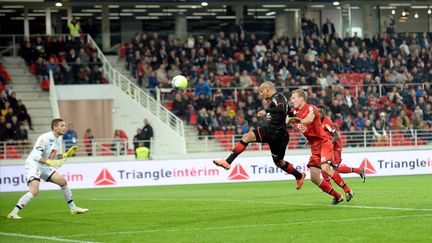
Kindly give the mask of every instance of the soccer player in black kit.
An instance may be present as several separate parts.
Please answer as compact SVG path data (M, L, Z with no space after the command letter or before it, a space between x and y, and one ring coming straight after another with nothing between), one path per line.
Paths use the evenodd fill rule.
M277 166L289 174L292 174L296 179L296 189L299 190L303 185L305 174L304 172L301 173L294 168L292 164L284 160L285 152L289 140L289 136L285 122L286 117L290 109L287 99L281 94L277 92L273 83L269 81L265 81L260 85L259 90L260 95L265 99L271 101L267 108L258 112L256 116L261 117L266 116L268 123L266 126L260 127L243 135L240 141L235 146L227 159L213 160L214 164L223 168L229 170L231 164L238 155L243 152L250 142L268 143L270 148L273 160L276 166Z

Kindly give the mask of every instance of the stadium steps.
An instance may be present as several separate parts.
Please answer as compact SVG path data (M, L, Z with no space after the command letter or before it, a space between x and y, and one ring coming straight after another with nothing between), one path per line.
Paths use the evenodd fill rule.
M109 63L118 71L125 76L131 81L136 84L137 84L137 80L131 74L131 72L125 69L125 62L120 59L118 55L106 55L106 57Z
M33 131L28 128L30 142L33 143L40 134L49 131L52 118L52 114L49 99L49 93L45 92L41 90L39 84L34 75L29 72L29 69L21 57L5 57L3 60L6 68L12 79L11 85L11 89L17 92L17 99L21 99L26 107L28 112L32 118L34 131ZM25 124L27 126L26 121Z
M226 149L225 148L221 146L221 144L213 139L201 139L201 141L198 137L198 132L195 126L189 125L185 125L185 126L186 148L188 153L207 152L215 152L226 151Z
M188 153L207 152L213 152L226 151L226 149L218 142L209 138L208 140L204 139L200 140L198 137L198 132L195 126L185 124L185 128L186 148ZM130 80L137 84L137 80L133 77L129 71L125 69L125 62L120 59L118 55L106 55L107 59L113 67L124 75ZM204 150L207 149L207 151Z

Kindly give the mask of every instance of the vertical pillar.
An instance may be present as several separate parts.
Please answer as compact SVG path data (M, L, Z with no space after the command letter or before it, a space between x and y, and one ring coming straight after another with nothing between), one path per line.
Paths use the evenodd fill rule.
M102 43L103 51L108 51L111 46L110 35L109 12L109 8L107 4L103 4L105 5L102 5Z
M343 39L345 37L346 33L349 33L350 36L352 36L351 29L351 9L350 4L342 4L341 8L342 12L342 32L340 36Z
M372 18L373 18L372 13L372 6L368 4L364 4L366 5L362 5L361 9L362 13L363 24L362 27L363 33L363 37L364 37L366 33L369 37L370 38L371 38L373 34Z
M61 16L60 14L56 14L54 18L55 26L55 31L56 33L54 34L63 34L62 21Z
M71 15L73 14L72 7L68 7L67 10L67 21L68 23L72 21L73 16Z
M239 3L235 5L235 10L236 18L235 23L238 24L242 18L243 19L244 19L244 15L242 14L244 14L243 9L244 5Z
M175 20L175 36L180 39L185 40L187 36L187 20L185 15L183 14L177 14Z
M45 11L46 15L45 16L45 23L46 31L46 35L51 35L52 33L52 25L51 12L50 8L46 8Z
M429 32L432 32L432 14L428 14L428 28Z
M288 12L283 12L276 15L275 24L275 32L278 37L283 37L284 33L288 33L288 36L294 36L295 33L299 31L299 20L298 11L290 11Z
M29 21L28 13L28 9L26 6L24 9L24 35L25 37L29 37L30 36Z

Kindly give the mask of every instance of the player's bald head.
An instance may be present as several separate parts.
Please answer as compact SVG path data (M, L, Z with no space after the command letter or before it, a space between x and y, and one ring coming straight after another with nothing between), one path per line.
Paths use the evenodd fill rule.
M268 81L264 81L260 86L260 89L266 89L275 90L275 86L272 82Z

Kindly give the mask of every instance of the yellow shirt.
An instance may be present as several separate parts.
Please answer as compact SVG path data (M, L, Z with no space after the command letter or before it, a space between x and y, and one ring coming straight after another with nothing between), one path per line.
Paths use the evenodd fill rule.
M77 23L75 25L70 22L69 24L68 22L68 26L70 31L70 35L73 37L79 37L80 35L80 30L81 32L80 25L81 24Z
M137 159L140 160L148 160L149 158L149 152L150 152L149 148L145 147L139 147L136 149Z

